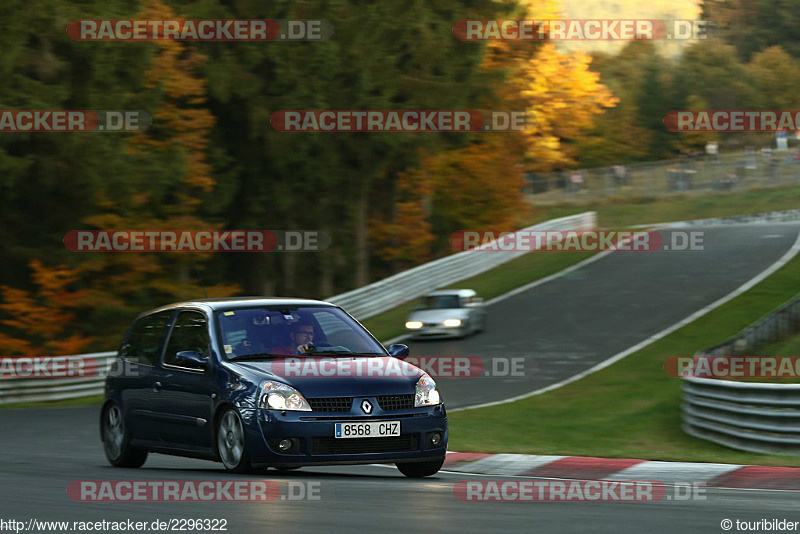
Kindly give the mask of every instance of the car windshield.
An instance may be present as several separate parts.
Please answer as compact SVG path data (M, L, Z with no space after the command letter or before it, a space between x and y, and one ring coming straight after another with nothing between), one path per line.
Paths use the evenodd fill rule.
M434 296L427 296L422 299L421 309L451 309L460 307L459 297L456 295L438 295Z
M285 356L298 354L297 346L310 344L314 347L306 355L371 355L386 356L386 351L358 323L338 308L317 306L291 307L277 306L275 307L241 308L217 312L217 319L224 352L229 359Z

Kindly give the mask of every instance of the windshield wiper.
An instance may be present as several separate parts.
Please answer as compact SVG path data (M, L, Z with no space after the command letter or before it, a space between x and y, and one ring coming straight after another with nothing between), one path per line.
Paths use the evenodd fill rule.
M230 361L251 360L274 358L280 357L286 355L263 353L256 353L254 354L247 354L239 356L236 356L230 359Z
M325 347L317 349L317 348L301 355L305 356L328 355L346 355L348 356L353 354L351 350L344 347Z

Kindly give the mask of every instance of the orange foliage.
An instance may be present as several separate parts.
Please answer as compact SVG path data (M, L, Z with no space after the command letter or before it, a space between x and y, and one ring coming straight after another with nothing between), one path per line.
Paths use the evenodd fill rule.
M162 94L161 104L153 114L153 125L149 131L138 133L133 142L134 146L164 152L178 151L185 156L185 172L181 180L186 186L206 193L212 190L216 182L211 175L211 170L206 160L209 133L215 122L213 114L206 108L206 80L199 72L207 57L179 41L158 41L159 52L145 75L147 89ZM157 0L146 0L140 19L176 19L175 13L170 7ZM182 194L180 200L187 208L196 205L200 201L188 190Z
M431 225L428 219L428 208L433 190L433 184L428 176L418 173L401 173L395 183L397 191L392 218L378 217L370 222L370 238L375 248L376 255L384 260L414 264L423 262L430 257L430 244L434 239L431 233Z
M78 353L93 340L71 331L70 326L76 318L76 312L84 296L84 291L72 291L66 288L78 280L78 272L63 265L46 267L38 260L33 259L29 264L33 272L32 279L37 288L35 293L0 285L1 304L0 309L4 317L0 321L4 328L15 332L16 336L0 332L0 351L3 355L19 356L67 355Z

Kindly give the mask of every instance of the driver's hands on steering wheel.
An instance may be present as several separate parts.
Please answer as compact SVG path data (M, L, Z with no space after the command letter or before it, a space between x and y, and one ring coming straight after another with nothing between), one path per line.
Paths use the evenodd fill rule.
M303 354L307 354L311 352L315 349L315 347L313 343L307 343L298 346L295 351L295 354L299 355Z

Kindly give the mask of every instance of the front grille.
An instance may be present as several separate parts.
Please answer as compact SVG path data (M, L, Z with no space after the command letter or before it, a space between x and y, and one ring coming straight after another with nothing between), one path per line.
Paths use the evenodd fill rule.
M415 398L415 394L405 394L403 395L392 395L378 396L377 398L380 408L384 411L391 411L409 409L414 407Z
M320 412L343 412L350 412L353 399L352 397L330 397L328 398L308 398L307 400L312 410Z
M339 439L331 437L314 437L312 443L312 454L323 455L398 452L415 451L419 450L419 434L408 434L402 436L378 438L359 438Z

